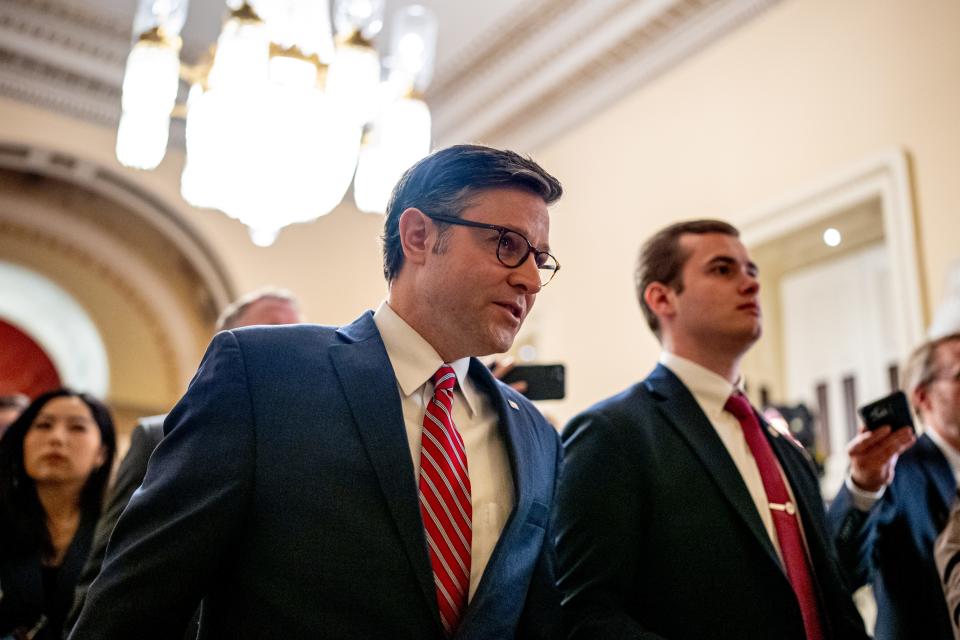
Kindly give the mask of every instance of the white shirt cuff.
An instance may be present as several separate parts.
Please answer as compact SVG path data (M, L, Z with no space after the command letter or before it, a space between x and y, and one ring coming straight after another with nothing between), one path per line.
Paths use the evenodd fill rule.
M878 491L870 491L860 488L853 482L852 477L848 474L845 480L845 485L851 496L854 507L861 511L868 512L883 497L886 487L882 486Z

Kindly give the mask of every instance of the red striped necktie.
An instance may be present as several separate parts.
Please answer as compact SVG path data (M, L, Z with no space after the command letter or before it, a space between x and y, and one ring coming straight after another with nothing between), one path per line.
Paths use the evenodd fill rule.
M727 400L724 409L735 416L740 423L747 443L757 464L770 509L787 575L797 598L808 640L823 640L824 636L813 579L813 572L806 551L795 506L791 500L771 446L762 432L761 426L749 402L743 394L736 392Z
M448 637L454 634L466 610L470 578L472 533L471 529L472 515L471 490L464 444L452 418L453 390L456 384L456 374L449 365L442 365L433 376L434 394L427 407L423 422L419 483L419 501L434 579L441 621Z

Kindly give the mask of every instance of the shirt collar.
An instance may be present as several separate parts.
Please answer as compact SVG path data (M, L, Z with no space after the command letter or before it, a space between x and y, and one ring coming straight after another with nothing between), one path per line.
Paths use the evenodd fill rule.
M374 321L380 334L394 371L397 382L404 397L409 397L424 386L444 362L434 348L412 327L395 312L384 300L374 314ZM464 357L448 364L454 369L462 393L465 399L470 416L474 416L479 406L476 389L468 377L470 358Z
M660 364L668 368L675 374L694 396L709 419L714 422L717 417L721 416L728 398L736 391L742 391L741 385L742 379L735 385L719 375L692 361L667 351L662 351L659 360Z
M955 477L960 479L960 453L956 449L943 439L941 435L932 427L928 427L925 432L940 450L946 459Z

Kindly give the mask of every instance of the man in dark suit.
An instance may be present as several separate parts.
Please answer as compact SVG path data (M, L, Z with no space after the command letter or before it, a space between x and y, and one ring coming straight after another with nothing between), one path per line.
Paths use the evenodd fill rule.
M523 396L497 381L474 356L507 351L540 290L559 267L549 251L547 206L560 198L561 185L534 162L507 151L464 145L437 151L407 171L392 193L384 233L384 271L390 287L387 302L345 327L296 326L248 328L220 333L213 341L187 393L170 414L143 483L117 523L100 576L95 580L71 638L173 638L204 595L200 634L214 638L535 638L549 635L560 611L554 581L552 537L547 533L560 455L559 437Z
M739 640L746 638L793 640L866 638L863 625L841 580L824 522L824 511L815 474L799 444L764 423L740 392L739 360L761 334L758 273L734 227L721 221L699 220L670 225L652 237L641 251L636 275L638 296L647 320L663 347L660 363L645 380L575 417L563 432L565 463L556 505L558 576L569 638Z
M130 446L119 467L103 513L97 522L90 553L76 586L73 609L68 617L66 631L70 629L77 620L89 587L100 571L110 536L119 518L134 492L143 482L151 455L163 437L163 424L167 414L142 418L131 434ZM266 287L247 294L225 307L216 324L216 332L247 326L289 324L303 322L298 300L288 290L272 287ZM196 629L194 624L188 627L185 637L196 637Z
M917 439L909 429L863 431L854 438L848 450L851 462L850 474L830 507L828 517L842 565L853 587L872 582L878 610L875 637L879 640L953 640L951 622L934 559L934 542L944 527L955 497L960 463L960 332L924 343L911 356L903 373L914 410L926 431Z

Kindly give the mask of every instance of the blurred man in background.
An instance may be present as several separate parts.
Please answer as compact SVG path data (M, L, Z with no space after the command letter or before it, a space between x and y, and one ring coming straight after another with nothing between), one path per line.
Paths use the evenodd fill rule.
M872 581L878 612L875 636L878 640L909 639L952 640L953 634L934 559L934 541L946 523L960 474L960 333L954 333L923 343L911 356L904 371L905 387L917 417L926 429L918 439L910 429L862 431L850 443L851 473L830 507L829 521L843 567L853 589Z

